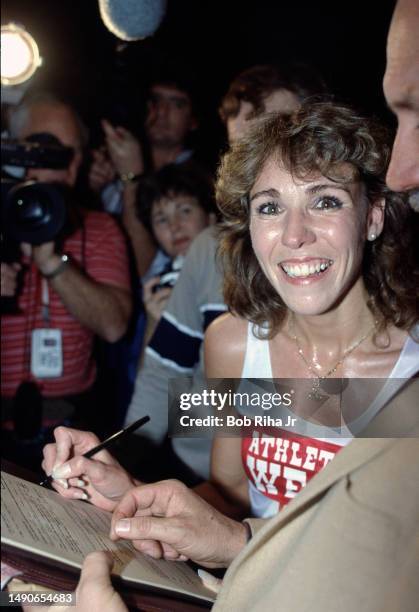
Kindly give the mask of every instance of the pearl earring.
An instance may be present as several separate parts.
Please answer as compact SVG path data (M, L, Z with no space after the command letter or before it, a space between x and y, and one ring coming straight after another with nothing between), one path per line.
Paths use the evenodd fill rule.
M368 237L369 242L370 241L374 241L377 237L378 236L374 233L370 233Z

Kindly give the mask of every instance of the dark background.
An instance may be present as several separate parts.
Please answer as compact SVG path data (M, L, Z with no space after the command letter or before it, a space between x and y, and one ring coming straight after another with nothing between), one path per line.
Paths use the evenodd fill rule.
M107 30L101 20L96 0L2 0L2 23L12 20L22 23L38 42L44 63L36 76L35 85L54 89L74 102L91 129L93 141L100 139L99 118L104 116L135 129L141 120L141 94L144 90L151 67L158 59L177 56L190 63L199 87L203 111L202 136L214 150L223 144L224 134L217 117L216 108L230 81L240 70L256 63L290 59L308 61L322 73L332 91L340 98L354 104L368 112L378 114L390 120L386 110L382 93L382 79L385 63L385 40L395 0L334 0L258 0L251 2L236 0L168 0L168 8L164 21L155 35L142 41L123 44Z

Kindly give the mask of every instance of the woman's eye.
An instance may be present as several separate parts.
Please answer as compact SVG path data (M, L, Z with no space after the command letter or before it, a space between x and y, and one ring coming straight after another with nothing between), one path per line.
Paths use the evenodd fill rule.
M189 206L183 206L182 208L181 206L180 212L184 215L188 215L191 211L191 207Z
M315 202L314 208L320 210L332 210L341 208L343 204L338 198L329 196L327 197L322 197Z
M272 215L276 214L280 212L279 205L276 203L272 202L268 202L258 206L257 211L259 214L264 215Z

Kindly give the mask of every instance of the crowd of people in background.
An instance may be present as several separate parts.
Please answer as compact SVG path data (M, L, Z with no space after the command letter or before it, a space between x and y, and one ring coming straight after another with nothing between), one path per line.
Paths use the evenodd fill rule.
M18 106L10 110L10 137L33 140L46 133L76 151L68 169L29 168L26 179L64 183L73 188L75 197L68 205L71 215L80 217L80 234L75 233L76 245L68 245L60 235L54 245L34 247L34 265L42 252L48 269L38 268L30 275L27 270L31 254L26 246L26 260L2 263L2 290L5 296L16 295L20 314L2 316L4 352L2 395L5 399L2 420L6 438L6 455L31 464L54 426L60 423L88 428L102 436L124 421L129 422L145 412L153 412L152 422L142 434L141 453L128 453L127 461L141 463L144 453L152 452L158 459L155 473L164 475L169 457L174 460L174 475L191 473L192 479L209 477L209 442L175 441L175 450L167 440L167 386L169 378L177 373L197 375L198 385L203 383L202 338L209 323L227 308L222 299L221 274L215 263L216 238L213 230L208 229L186 263L187 270L175 295L170 295L190 244L206 226L215 224L214 176L189 147L190 135L199 128L194 86L183 65L171 62L154 75L148 89L143 139L103 118L103 146L89 152L86 127L71 105L46 92L30 92ZM306 99L329 94L323 79L311 66L297 63L252 66L234 78L218 110L230 144L244 134L256 118L271 112L291 113ZM88 280L99 280L90 269L92 235L87 220L96 218L112 225L125 246L119 248L97 224L101 250L113 260L106 265L109 276L122 256L118 274L124 274L125 289L130 292L131 307L121 334L114 338L100 331L89 335L90 347L84 346L65 326L59 306L83 325L80 310L73 310L77 288L70 275L77 266ZM44 327L60 330L64 350L62 374L38 378L32 370L32 330ZM24 404L36 397L41 431L27 429L35 442L21 446L14 423ZM87 185L80 186L77 176L84 157L91 162L85 176ZM84 296L83 307L96 322L97 313L88 293ZM52 289L48 322L43 319L45 295L48 288ZM79 383L70 369L70 364L89 379ZM170 287L159 281L174 266ZM100 211L89 211L85 221L83 217L93 201ZM68 227L68 240L73 240L73 229ZM109 277L105 285L118 283ZM195 252L199 260L190 265ZM58 259L68 257L64 266ZM61 298L64 290L69 303ZM26 298L26 287L33 293ZM20 348L15 344L20 333ZM71 386L64 384L72 376ZM194 283L193 289L182 284ZM79 349L77 355L70 342Z
M181 561L189 559L210 568L229 568L214 607L220 610L414 610L416 573L419 564L417 463L419 458L416 382L419 371L417 220L419 184L419 42L419 5L413 0L398 0L389 33L384 94L399 123L395 139L387 126L338 101L310 65L283 62L249 67L233 78L218 110L227 138L216 174L201 161L188 143L200 126L191 83L172 66L149 84L143 137L102 118L103 144L90 151L85 127L73 106L48 92L31 92L10 112L9 135L15 139L57 143L73 150L67 168L26 168L25 179L66 186L66 223L55 239L35 244L21 243L21 257L1 263L1 294L15 299L15 311L2 314L2 434L5 458L52 474L55 490L68 499L88 498L91 503L113 513L112 537L133 540L135 548L152 557ZM200 392L208 379L236 379L239 392L247 380L299 379L309 381L298 416L311 424L302 434L255 427L243 437L168 437L168 391L170 378L186 377L184 392ZM369 389L358 412L359 383L344 413L323 402L326 383L340 378L385 380L378 394ZM148 414L151 421L114 453L86 459L80 455L122 424L126 425ZM109 560L93 554L86 562L99 568L106 588L94 595L109 612L127 610L107 579ZM39 341L54 337L58 353L44 365ZM85 610L94 587L82 575L79 608ZM388 419L402 422L398 440L386 429ZM25 426L29 405L38 413L34 428ZM82 189L79 182L83 155L90 160Z

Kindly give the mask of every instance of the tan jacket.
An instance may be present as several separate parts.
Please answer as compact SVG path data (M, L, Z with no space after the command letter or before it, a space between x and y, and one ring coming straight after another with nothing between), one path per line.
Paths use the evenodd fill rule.
M419 608L419 422L418 380L404 403L399 396L364 434L371 436L380 433L389 421L401 432L405 430L411 438L404 439L365 438L352 441L323 471L316 475L291 503L270 521L250 520L254 537L230 567L213 611L314 612L417 612Z

